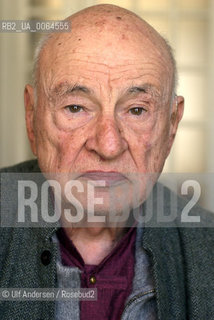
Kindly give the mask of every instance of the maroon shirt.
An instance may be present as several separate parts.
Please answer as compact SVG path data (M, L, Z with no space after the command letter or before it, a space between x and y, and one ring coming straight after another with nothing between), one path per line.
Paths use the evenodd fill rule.
M107 320L119 320L124 309L125 302L132 290L132 282L134 274L135 254L136 227L131 227L108 256L103 259L99 265L89 265L85 264L80 254L72 242L68 237L62 227L56 232L60 243L60 247L62 262L63 265L73 267L77 267L82 271L81 276L81 288L97 288L97 301L80 301L80 320L92 320L96 319ZM91 283L91 282L95 279L95 283Z

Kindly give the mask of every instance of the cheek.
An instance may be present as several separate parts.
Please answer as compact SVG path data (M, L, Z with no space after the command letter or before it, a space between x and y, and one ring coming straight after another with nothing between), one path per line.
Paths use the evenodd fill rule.
M135 134L136 147L137 146L143 146L143 150L145 151L149 151L159 146L163 146L166 141L168 137L169 129L169 125L168 121L164 121L160 119L157 118L150 126L149 128L142 128L141 133L142 134Z
M152 115L148 121L140 123L142 124L137 127L134 131L133 129L133 133L137 142L144 146L145 149L148 150L154 147L161 139L164 134L164 131L168 132L167 131L169 127L169 123L168 125L169 119L165 116L166 112L164 109L161 113L161 111L154 112L154 114Z
M153 123L148 130L142 130L141 135L136 135L132 137L133 145L132 143L133 149L133 154L135 154L138 165L141 171L154 172L158 172L162 169L165 159L167 155L169 135L169 123L168 119L164 119L160 117Z
M75 154L75 150L79 149L78 148L78 142L75 136L75 134L70 133L58 132L57 138L56 139L56 143L55 145L58 151L58 156L63 159L63 157L66 161L68 156L70 158Z
M169 134L169 126L166 125L161 131L159 129L158 134L159 134L158 137L154 138L152 148L151 146L150 161L151 166L152 166L150 170L154 172L161 172L167 156L168 154L167 150L168 152Z
M43 136L46 151L47 150L46 154L44 154L43 148L41 157L46 164L46 168L50 168L54 171L56 170L60 172L70 172L71 168L75 166L76 161L83 145L84 145L84 135L81 129L72 131L66 132L55 127L47 128L47 126ZM84 159L85 164L86 159Z
M166 111L158 114L158 115L153 123L153 124L145 134L143 137L146 146L148 150L151 149L160 149L160 151L165 149L165 145L168 145L168 141L170 128L170 121L169 117L166 117Z
M60 167L60 164L65 157L68 151L72 137L68 134L61 131L56 127L52 119L52 116L48 113L39 111L39 115L36 119L36 146L37 156L42 170L47 171L53 170L57 167Z

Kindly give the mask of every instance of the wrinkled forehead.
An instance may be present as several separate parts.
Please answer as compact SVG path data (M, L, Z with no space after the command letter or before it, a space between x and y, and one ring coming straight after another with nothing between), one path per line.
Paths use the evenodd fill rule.
M105 17L96 17L93 22L90 19L85 21L75 21L72 25L72 31L69 33L53 34L40 54L39 77L42 83L48 86L52 86L53 82L57 80L57 77L62 77L63 73L68 74L72 74L73 69L77 73L77 66L82 66L82 72L87 70L87 64L99 75L99 72L104 74L111 73L113 78L119 76L124 73L124 76L133 77L133 78L138 76L137 72L138 68L142 74L144 68L146 73L152 72L154 77L161 78L167 80L168 84L172 82L172 78L173 66L171 65L169 55L160 37L152 28L138 20L134 21L127 17L120 15L116 15L107 20ZM93 70L90 76L93 77Z

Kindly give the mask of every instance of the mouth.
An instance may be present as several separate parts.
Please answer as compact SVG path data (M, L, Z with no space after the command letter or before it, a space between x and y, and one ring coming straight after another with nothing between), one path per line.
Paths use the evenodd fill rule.
M124 175L118 172L110 171L109 172L103 171L88 171L81 175L79 178L86 180L92 181L103 181L105 184L105 186L111 186L116 185L122 183L123 183L128 180L127 179Z

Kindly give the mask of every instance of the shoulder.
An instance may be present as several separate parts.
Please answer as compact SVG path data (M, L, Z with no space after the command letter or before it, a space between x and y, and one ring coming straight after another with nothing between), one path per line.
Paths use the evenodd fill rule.
M10 216L12 220L17 211L17 195L16 184L15 182L17 178L17 174L32 173L40 172L37 160L30 160L17 164L13 166L7 167L0 169L0 220L1 224L0 229L0 240L1 244L0 249L0 263L2 260L2 256L7 255L9 251L9 247L14 236L14 230L12 227L8 227L4 226L5 217ZM19 229L20 233L22 233L22 228Z
M192 250L193 246L195 252L205 247L205 251L214 246L214 213L204 209L198 205L191 202L191 200L179 196L167 187L159 183L158 182L150 196L149 204L145 203L143 207L144 216L149 220L145 224L145 226L151 228L152 234L157 234L157 242L163 237L164 244L170 237L171 241L176 240L182 244L181 245Z
M36 172L40 172L40 169L38 165L38 161L35 159L33 160L31 160L23 162L20 163L12 166L6 167L0 169L0 173L4 173L8 172L13 173L25 173Z

